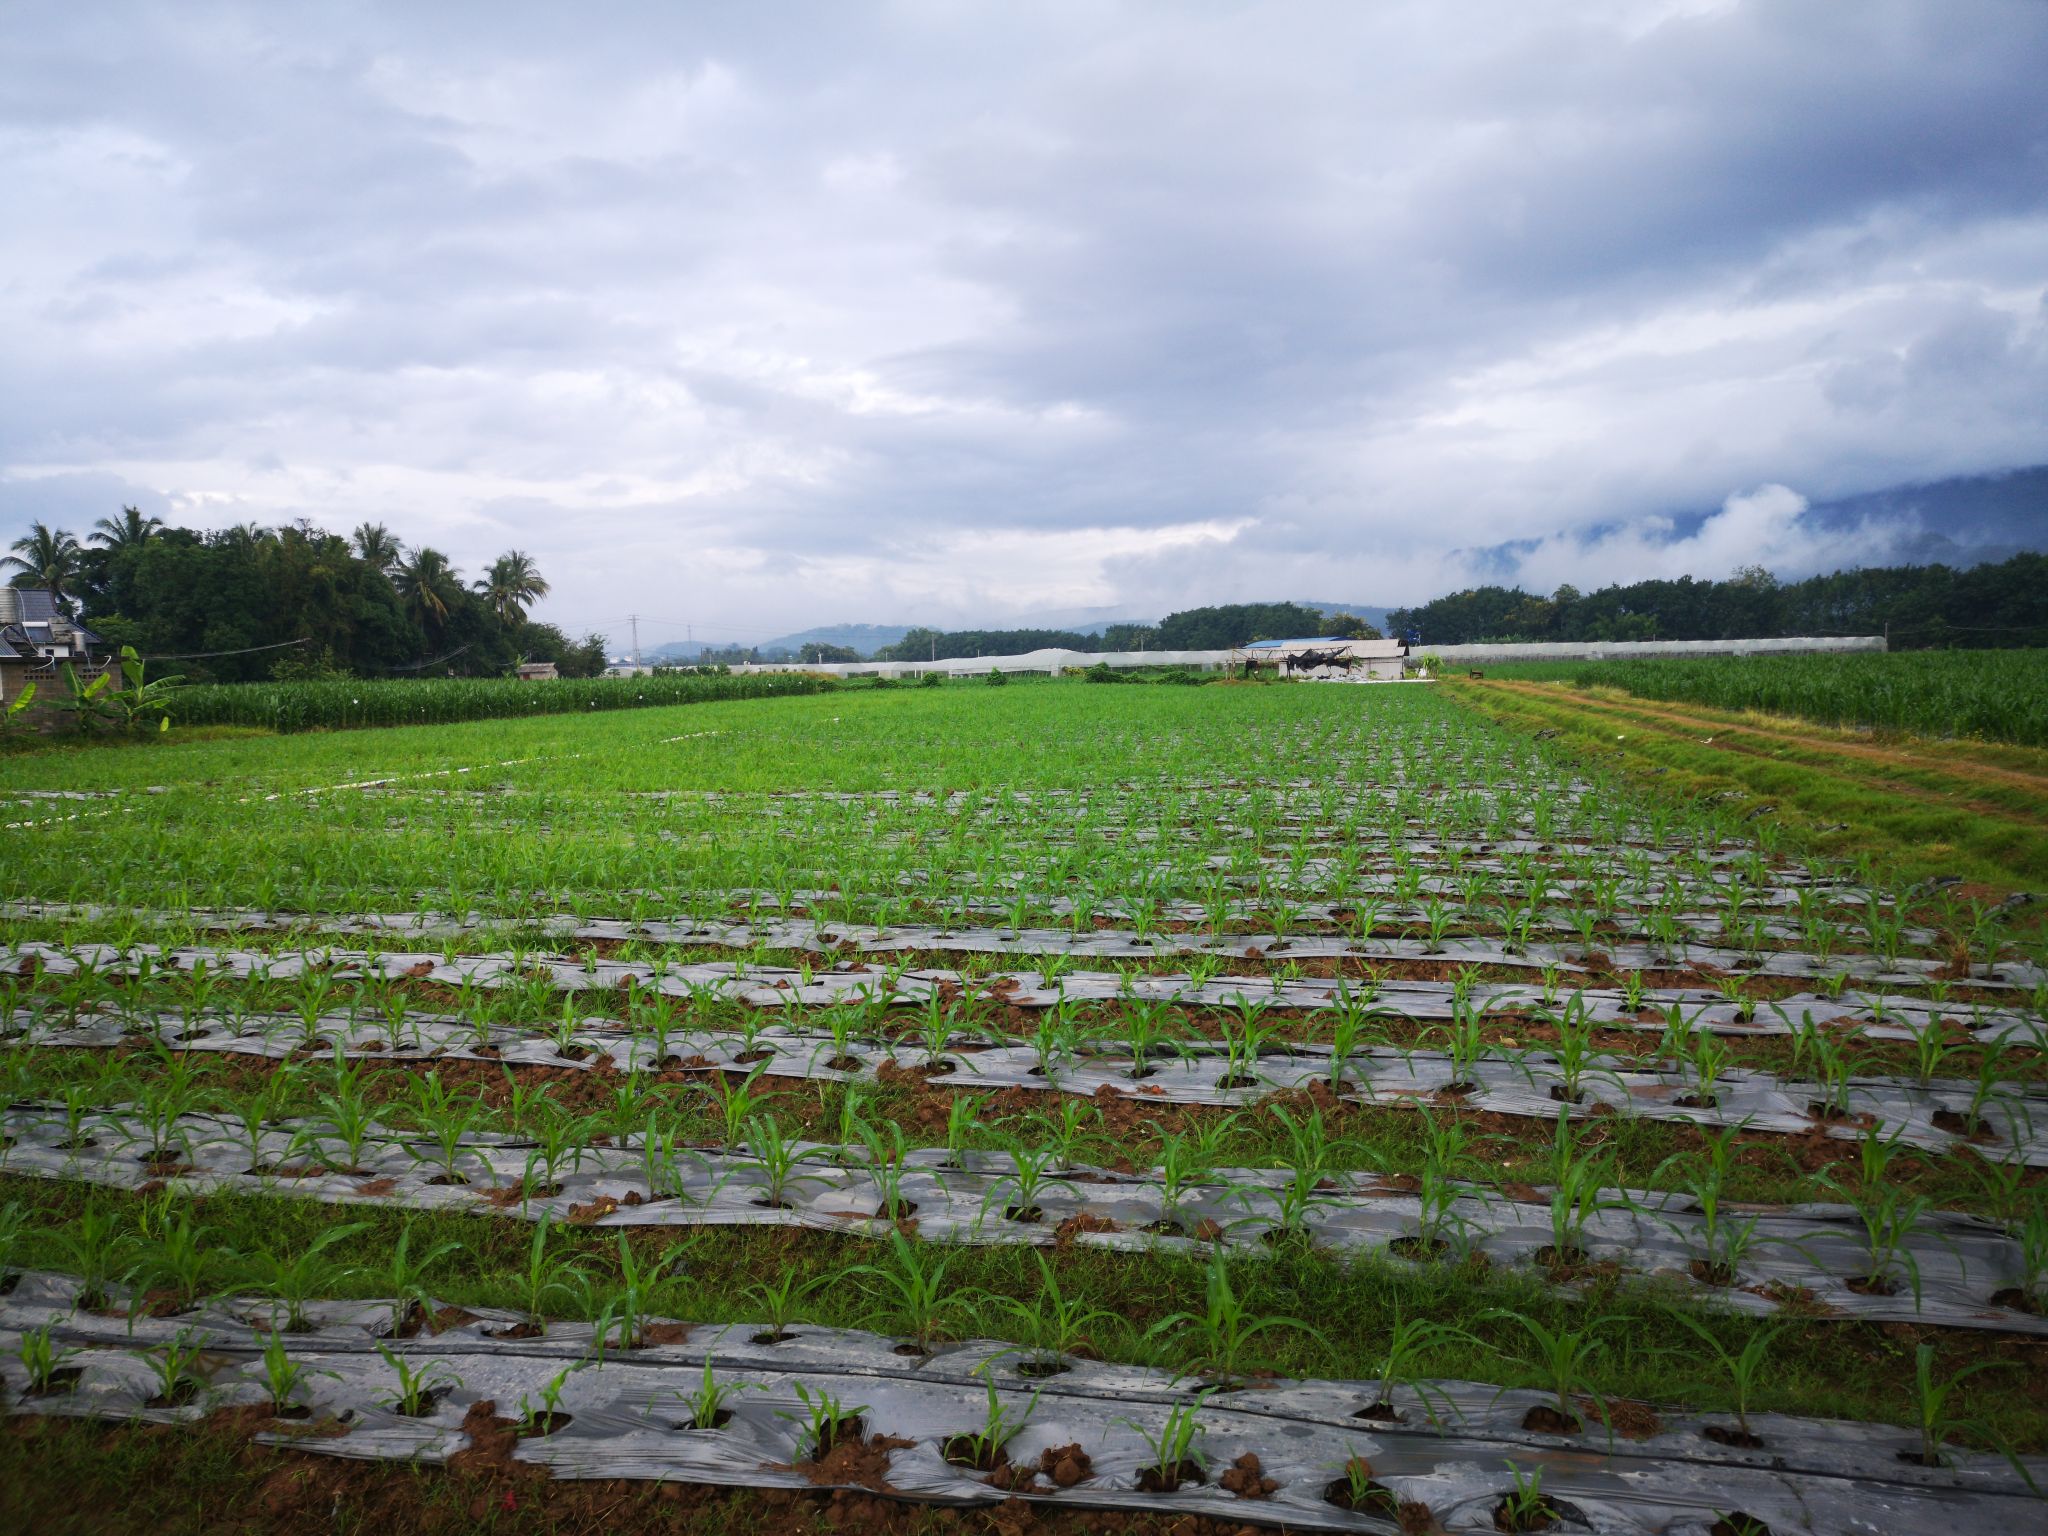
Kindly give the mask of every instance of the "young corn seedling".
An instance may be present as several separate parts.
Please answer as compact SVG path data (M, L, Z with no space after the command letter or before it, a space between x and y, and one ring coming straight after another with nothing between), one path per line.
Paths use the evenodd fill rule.
M916 1204L903 1195L903 1182L908 1169L908 1149L900 1122L888 1121L889 1139L886 1143L878 1129L861 1126L861 1139L868 1153L867 1171L874 1184L877 1200L875 1219L894 1222L904 1220L915 1214ZM956 1099L952 1107L956 1112L965 1101Z
M795 1423L799 1429L796 1461L822 1461L844 1440L860 1441L864 1427L860 1416L867 1411L866 1405L848 1406L822 1388L814 1391L801 1381L792 1384L801 1411L777 1410L777 1416Z
M1374 1400L1358 1411L1355 1417L1389 1423L1406 1422L1397 1404L1397 1393L1406 1392L1421 1405L1425 1418L1433 1427L1442 1428L1445 1414L1458 1416L1454 1398L1424 1378L1421 1367L1430 1352L1455 1342L1476 1346L1479 1342L1472 1334L1451 1325L1402 1315L1397 1309L1393 1325L1385 1333L1377 1364L1371 1372L1376 1385Z
M760 1173L760 1192L754 1199L755 1204L772 1209L790 1209L792 1204L788 1197L794 1186L804 1182L823 1182L826 1176L800 1173L801 1165L825 1156L822 1149L802 1146L795 1138L785 1133L775 1115L764 1113L753 1117L746 1126L743 1139L747 1151Z
M1536 1365L1554 1402L1531 1409L1523 1421L1524 1429L1557 1434L1582 1434L1587 1424L1574 1398L1591 1406L1606 1427L1611 1447L1613 1428L1607 1402L1597 1389L1597 1363L1607 1352L1607 1341L1616 1327L1614 1319L1595 1319L1582 1329L1551 1329L1527 1315L1496 1308L1482 1315L1516 1323L1524 1330L1536 1356Z
M192 1368L204 1354L208 1336L185 1329L147 1357L155 1376L159 1391L145 1406L161 1409L184 1406L200 1395L202 1384L192 1373Z
M950 1465L991 1473L1007 1460L1007 1445L1028 1426L1043 1390L1033 1392L1020 1411L1004 1401L983 1366L986 1405L981 1424L975 1428L949 1437L942 1443L942 1454Z
M335 1294L344 1282L361 1272L362 1266L344 1263L327 1255L327 1249L368 1229L368 1223L354 1223L325 1229L295 1257L288 1260L272 1250L242 1255L247 1284L254 1290L273 1299L273 1330L294 1333L310 1331L306 1309L318 1296ZM277 1322L277 1307L282 1309L283 1321Z
M729 1424L734 1413L728 1405L742 1392L767 1390L763 1383L740 1380L721 1380L715 1373L712 1362L706 1359L699 1385L689 1392L675 1394L689 1411L686 1420L673 1428L689 1431L719 1431Z
M429 1322L427 1307L432 1298L425 1284L427 1272L461 1247L455 1240L444 1240L417 1257L412 1253L413 1222L406 1221L384 1267L381 1287L392 1299L392 1322L387 1337L403 1337L410 1328L425 1328Z
M290 1357L282 1330L273 1330L265 1342L261 1358L263 1382L272 1416L278 1419L301 1419L310 1417L311 1410L297 1400L302 1388L316 1375L339 1379L335 1372L315 1369Z
M905 1325L906 1352L927 1355L944 1330L946 1319L963 1301L948 1290L945 1277L952 1256L934 1258L930 1246L908 1240L900 1230L890 1229L891 1265L853 1265L837 1278L872 1280L879 1299L870 1316L870 1325L901 1319Z
M518 1405L517 1433L522 1437L544 1437L568 1425L574 1417L559 1407L570 1377L586 1367L587 1362L577 1362L558 1372L542 1385L537 1394L521 1394Z
M1708 1425L1701 1431L1706 1438L1735 1448L1752 1449L1762 1448L1765 1440L1753 1430L1749 1418L1749 1405L1755 1395L1775 1339L1785 1330L1783 1325L1746 1334L1741 1349L1731 1352L1713 1330L1687 1309L1668 1306L1667 1313L1699 1337L1713 1353L1725 1374L1733 1404L1734 1426Z
M1495 1529L1514 1533L1539 1531L1549 1528L1565 1517L1566 1511L1542 1491L1543 1469L1539 1466L1525 1472L1517 1463L1510 1461L1506 1463L1513 1483L1492 1511Z
M465 1186L471 1181L461 1166L466 1155L471 1155L467 1141L482 1106L477 1096L448 1089L435 1071L413 1079L411 1098L402 1108L425 1144L424 1148L408 1143L407 1149L419 1162L427 1162L439 1170L428 1182L442 1186Z
M1616 1158L1611 1149L1587 1150L1562 1109L1554 1129L1550 1171L1552 1187L1549 1203L1552 1244L1536 1253L1537 1260L1556 1271L1588 1264L1590 1257L1583 1243L1586 1230L1593 1218L1604 1211L1634 1209L1633 1203L1623 1192L1608 1192L1615 1179Z
M1214 1389L1207 1389L1197 1394L1193 1401L1170 1406L1164 1420L1155 1427L1130 1419L1116 1420L1138 1434L1151 1454L1151 1461L1139 1471L1137 1485L1141 1491L1171 1494L1185 1485L1206 1482L1207 1457L1204 1431L1198 1419Z
M1033 1250L1041 1280L1029 1300L995 1295L988 1299L999 1310L1013 1315L1015 1335L1024 1352L1015 1369L1030 1379L1055 1375L1070 1369L1065 1357L1094 1355L1094 1335L1102 1326L1122 1323L1121 1315L1108 1309L1090 1306L1080 1298L1068 1298L1059 1284L1056 1272L1042 1254Z
M418 1366L405 1355L396 1353L380 1342L376 1349L396 1375L395 1391L384 1401L395 1413L407 1418L424 1418L433 1413L442 1397L462 1383L445 1361L435 1359Z
M546 1331L545 1315L551 1298L563 1297L573 1306L588 1307L590 1280L579 1256L554 1254L548 1247L553 1218L544 1215L536 1224L522 1268L517 1275L517 1289L525 1319L511 1332L518 1337L541 1337Z
M78 1348L56 1346L53 1336L55 1324L54 1320L33 1329L23 1329L15 1352L27 1376L27 1395L44 1396L73 1388L82 1374L82 1368L68 1367L64 1363L81 1352Z
M1327 1337L1306 1322L1282 1317L1253 1318L1231 1284L1228 1261L1222 1248L1212 1248L1206 1273L1204 1306L1201 1311L1181 1311L1158 1320L1147 1332L1147 1339L1162 1338L1180 1344L1182 1353L1192 1355L1191 1368L1226 1385L1241 1379L1245 1358L1255 1340L1286 1329L1312 1338L1327 1351L1331 1348Z
M1057 1153L1050 1147L1035 1145L1018 1136L1006 1139L1005 1153L1009 1161L1009 1168L990 1184L983 1197L978 1220L985 1219L988 1212L999 1204L1006 1220L1022 1223L1035 1223L1043 1220L1042 1197L1049 1190L1057 1188L1073 1191L1073 1182L1056 1174Z
M1957 1389L1970 1378L1982 1372L2017 1364L2009 1361L1980 1361L1963 1367L1942 1380L1935 1372L1936 1347L1924 1342L1915 1347L1914 1416L1917 1444L1900 1455L1928 1468L1950 1465L1946 1448L1952 1440L1967 1438L1989 1443L1998 1450L2037 1496L2042 1492L2026 1464L2014 1454L1994 1428L1981 1419L1953 1412L1949 1405Z

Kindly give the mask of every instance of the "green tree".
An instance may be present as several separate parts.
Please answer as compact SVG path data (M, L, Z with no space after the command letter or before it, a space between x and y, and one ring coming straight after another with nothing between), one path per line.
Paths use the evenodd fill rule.
M0 569L14 569L17 574L9 581L12 586L48 589L59 604L69 611L71 597L81 575L82 549L74 536L38 521L31 523L28 534L12 543L12 553L0 559Z
M162 520L153 516L145 516L134 506L124 506L118 517L102 517L95 522L91 539L103 545L109 554L115 556L139 548L164 526Z
M527 606L550 592L550 585L540 574L532 558L523 552L515 550L500 556L489 568L487 574L475 584L476 592L484 597L501 622L509 628L516 629L525 621Z
M452 614L463 598L458 574L444 554L430 547L421 547L397 566L394 586L408 613L428 634L438 636L446 630Z

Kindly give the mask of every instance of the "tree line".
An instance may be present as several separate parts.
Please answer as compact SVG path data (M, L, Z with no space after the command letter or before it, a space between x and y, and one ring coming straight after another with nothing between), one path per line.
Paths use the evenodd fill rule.
M1894 649L2003 648L2048 644L2048 556L2031 553L1965 569L1941 565L1860 568L1784 583L1761 567L1747 567L1726 580L1696 580L1692 577L1611 585L1585 595L1566 584L1547 597L1497 585L1468 589L1389 613L1389 628L1397 636L1419 630L1422 646L1496 642L1749 639L1802 635L1885 635Z
M0 561L13 586L48 588L63 608L115 648L130 644L145 657L177 658L177 671L195 681L233 682L292 677L502 675L521 661L552 661L565 677L596 677L606 665L606 638L593 634L572 642L558 627L531 619L528 609L551 589L530 556L516 550L501 555L468 583L444 553L429 546L408 547L383 524L364 523L347 539L301 521L273 528L247 524L212 532L173 527L126 506L118 516L99 519L84 539L35 522Z

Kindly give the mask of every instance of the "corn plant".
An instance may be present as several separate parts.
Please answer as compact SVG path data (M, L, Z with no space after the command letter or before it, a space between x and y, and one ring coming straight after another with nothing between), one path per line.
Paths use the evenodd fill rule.
M280 1418L305 1416L307 1410L295 1401L302 1387L316 1375L338 1379L335 1372L311 1367L290 1357L283 1331L274 1329L266 1338L261 1357L263 1381L272 1415Z
M842 1272L841 1278L872 1281L879 1300L870 1317L882 1320L902 1319L907 1325L908 1341L920 1354L928 1354L945 1326L945 1320L963 1301L948 1290L945 1279L951 1256L933 1258L930 1246L909 1241L900 1230L890 1229L891 1264L885 1265L855 1265Z
M804 1174L799 1171L804 1163L817 1160L824 1155L823 1149L804 1146L785 1132L774 1114L761 1113L751 1118L743 1132L744 1145L761 1176L761 1192L755 1203L772 1208L789 1208L788 1196L795 1186L804 1182L821 1182L825 1176Z
M274 1251L262 1251L242 1256L245 1283L277 1303L284 1315L280 1325L273 1308L273 1330L292 1333L309 1331L306 1309L316 1297L335 1294L348 1279L361 1272L361 1266L342 1262L327 1255L331 1247L369 1229L366 1222L326 1228L292 1259L286 1259Z
M383 1271L382 1287L392 1298L391 1335L398 1336L415 1310L423 1313L432 1296L425 1287L426 1273L449 1254L459 1251L460 1245L453 1240L444 1240L416 1258L412 1254L413 1224L409 1219L402 1228Z
M204 1355L208 1336L185 1329L147 1357L156 1378L158 1392L149 1406L162 1407L181 1406L199 1393L201 1383L191 1375L192 1366Z
M982 1421L976 1428L951 1436L944 1442L943 1453L948 1463L983 1471L993 1471L1004 1458L1008 1444L1027 1427L1035 1412L1041 1392L1034 1392L1019 1411L1003 1400L984 1366L980 1369L984 1379L986 1403Z
M1147 1340L1161 1338L1177 1343L1199 1371L1227 1383L1239 1379L1247 1351L1257 1339L1286 1329L1313 1339L1327 1351L1331 1348L1327 1337L1307 1322L1281 1317L1256 1318L1250 1315L1233 1287L1223 1248L1211 1249L1204 1285L1204 1305L1200 1311L1184 1310L1161 1318L1147 1330Z
M55 1321L49 1321L37 1328L23 1330L15 1351L28 1378L27 1392L38 1395L52 1393L76 1379L68 1373L65 1362L82 1352L74 1347L59 1347L54 1341Z
M792 1385L802 1411L777 1410L777 1416L795 1423L799 1428L798 1454L794 1459L800 1461L822 1460L843 1437L859 1435L862 1426L860 1416L867 1411L866 1405L846 1405L822 1388L814 1391L801 1381Z
M1962 1367L1944 1379L1935 1373L1936 1348L1925 1342L1916 1345L1913 1408L1917 1443L1910 1455L1925 1467L1941 1467L1949 1465L1946 1449L1949 1440L1965 1436L1994 1444L2037 1496L2042 1492L2025 1463L2009 1449L1994 1429L1984 1421L1952 1412L1948 1406L1953 1393L1965 1381L1982 1372L2016 1365L2007 1361L1979 1361Z
M1607 1428L1610 1444L1614 1433L1606 1400L1597 1387L1597 1363L1607 1352L1607 1339L1615 1331L1613 1319L1594 1319L1581 1329L1551 1329L1527 1315L1503 1309L1491 1309L1483 1316L1519 1324L1530 1342L1546 1389L1553 1395L1556 1421L1568 1427L1566 1432L1583 1432L1585 1419L1574 1401L1575 1396L1589 1402Z
M517 1290L524 1312L524 1327L537 1337L545 1331L545 1317L551 1297L565 1297L572 1304L588 1304L590 1283L586 1268L579 1256L554 1254L548 1249L553 1218L544 1215L535 1226L523 1265L517 1276Z
M577 1362L559 1371L542 1384L537 1394L521 1394L518 1405L517 1431L522 1437L539 1436L551 1433L570 1422L571 1416L561 1411L559 1406L570 1377L586 1367L586 1362Z
M1396 1391L1405 1390L1421 1404L1426 1418L1433 1427L1442 1427L1441 1410L1456 1414L1454 1398L1422 1377L1421 1366L1429 1353L1455 1341L1476 1346L1479 1342L1472 1334L1448 1324L1405 1316L1397 1309L1392 1326L1385 1331L1371 1378L1377 1383L1374 1399L1357 1416L1395 1423L1404 1419L1396 1404Z
M396 1389L385 1401L387 1406L403 1417L424 1417L432 1413L440 1397L462 1383L444 1360L434 1359L416 1367L406 1355L395 1353L381 1342L375 1347L396 1375Z
M687 1393L677 1391L676 1396L689 1411L689 1417L680 1429L699 1431L718 1431L731 1421L732 1411L727 1405L743 1392L766 1390L764 1383L741 1380L721 1380L715 1372L712 1361L707 1357L698 1386Z
M1067 1369L1062 1357L1094 1353L1094 1338L1103 1325L1122 1323L1121 1315L1107 1308L1092 1307L1080 1298L1068 1298L1059 1284L1056 1272L1041 1253L1034 1250L1033 1257L1039 1269L1039 1281L1028 1300L998 1295L986 1298L996 1309L1011 1314L1015 1337L1028 1354L1018 1367L1020 1374L1047 1375Z
M1207 1456L1204 1431L1198 1419L1214 1389L1200 1391L1191 1402L1171 1404L1163 1421L1154 1427L1129 1418L1116 1420L1138 1434L1153 1458L1139 1473L1139 1488L1154 1492L1175 1492L1185 1483L1206 1481Z
M1749 1406L1767 1364L1771 1347L1786 1325L1782 1325L1747 1333L1739 1351L1730 1351L1716 1333L1687 1309L1667 1306L1666 1312L1700 1338L1714 1354L1728 1381L1736 1429L1733 1435L1722 1434L1718 1437L1746 1448L1762 1447L1763 1441L1753 1430L1749 1420Z

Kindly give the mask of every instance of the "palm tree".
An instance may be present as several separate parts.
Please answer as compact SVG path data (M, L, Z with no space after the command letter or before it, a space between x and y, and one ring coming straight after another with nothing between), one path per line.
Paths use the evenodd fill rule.
M165 526L160 518L142 515L135 506L123 506L119 518L103 517L96 521L90 539L103 544L112 555L139 548L156 532Z
M352 540L356 555L359 559L387 577L392 575L403 555L403 545L384 525L365 522L356 529Z
M10 585L46 588L68 612L70 586L79 578L82 550L74 535L60 530L53 530L43 523L33 522L27 535L12 542L13 553L0 559L0 570L14 568L17 572Z
M460 597L459 573L450 565L445 555L431 548L423 547L414 552L410 560L398 563L393 576L394 586L410 614L429 632L438 632L448 617L451 604Z
M531 557L515 549L499 557L491 566L487 575L475 584L476 591L486 598L501 621L509 627L515 627L524 621L528 605L550 592L550 585L539 573Z

